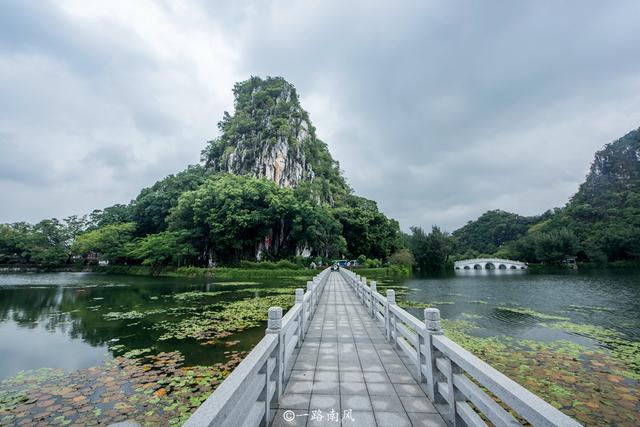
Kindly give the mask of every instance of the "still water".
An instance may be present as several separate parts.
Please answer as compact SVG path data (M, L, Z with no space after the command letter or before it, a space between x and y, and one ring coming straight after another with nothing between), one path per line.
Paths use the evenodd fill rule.
M479 317L476 321L480 327L479 333L485 335L506 335L526 339L545 340L562 338L584 343L584 339L578 334L559 333L541 326L540 322L546 320L522 312L505 310L505 308L523 308L552 317L566 317L568 321L598 326L618 331L631 340L640 341L640 269L570 271L553 274L535 274L518 271L482 271L460 272L452 276L415 279L386 282L390 288L393 283L406 286L410 290L405 299L415 301L430 302L440 309L443 319L464 319L466 314ZM419 311L413 310L414 315L419 316Z
M54 273L50 274L0 274L0 379L11 377L20 371L45 367L71 370L99 365L104 359L136 349L152 348L158 352L178 350L184 355L186 364L212 364L224 359L224 347L204 346L196 339L158 340L163 333L153 325L166 320L177 321L184 317L175 311L182 306L194 305L194 301L172 298L187 292L221 293L206 299L206 304L230 301L269 294L271 289L292 288L289 292L292 296L295 285L300 286L303 280L288 279L253 282L219 282L180 278L161 278L109 275L90 273ZM238 342L233 350L249 350L263 335L263 328L251 328L236 334ZM151 313L140 318L120 319L109 317L109 313L133 313Z
M250 321L267 310L259 303L291 305L294 287L302 287L307 277L227 282L197 279L136 277L81 273L55 273L51 274L0 274L0 381L0 419L5 413L10 423L23 419L83 423L112 421L133 418L156 424L180 423L211 391L210 384L223 378L264 334L264 323ZM570 271L554 274L502 271L465 272L441 277L408 278L378 277L379 290L396 288L399 303L419 318L425 306L439 307L447 334L474 353L570 415L589 425L638 425L640 418L638 382L640 375L640 270L627 269L606 271ZM77 400L86 393L96 396L88 401ZM223 320L215 312L227 309ZM182 379L166 386L168 379ZM109 378L105 384L95 378Z

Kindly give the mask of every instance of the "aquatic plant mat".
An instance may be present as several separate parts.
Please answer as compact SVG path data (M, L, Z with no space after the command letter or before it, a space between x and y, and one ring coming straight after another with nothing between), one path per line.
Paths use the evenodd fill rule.
M544 325L553 328L562 328L566 331L578 333L603 343L602 347L591 348L564 340L545 342L507 337L477 337L472 334L478 325L469 320L444 321L445 334L477 356L559 409L586 425L640 426L640 371L638 361L640 354L640 343L622 340L617 332L585 325L579 325L568 322L558 322ZM469 319L477 319L475 315L463 316Z
M133 305L129 311L117 311L112 307L101 306L102 298L96 297L96 307L87 307L87 312L98 319L98 324L119 325L126 331L152 336L153 346L146 348L138 348L127 345L127 335L108 341L108 349L113 356L98 366L70 371L46 368L30 371L24 371L11 378L0 382L0 426L27 425L67 425L82 426L103 425L126 420L133 420L146 426L162 426L181 425L242 360L248 351L233 351L243 337L248 337L243 349L251 348L263 334L268 308L275 305L288 309L293 305L295 280L282 287L260 287L256 282L222 282L213 291L189 291L148 297L152 306ZM214 351L221 355L219 363L185 363L185 355L176 349L185 343L191 343L206 353ZM58 316L78 316L79 309Z
M570 320L569 316L571 312L593 313L611 310L605 307L570 305L567 312L542 313L529 308L467 297L462 294L446 294L452 297L457 297L456 302L443 300L417 301L412 299L411 288L383 280L378 283L378 289L395 288L399 304L420 318L425 307L436 307L442 309L455 305L476 305L489 308L483 314L459 312L457 320L444 320L443 325L447 336L489 364L542 398L566 414L589 426L640 426L640 342L617 330ZM484 328L489 314L499 318L508 317L536 328L550 331L552 336L565 336L571 339L561 339L535 340L494 333Z
M131 355L119 356L99 366L67 373L60 369L45 369L23 372L11 379L3 381L0 388L0 425L60 425L91 426L133 419L145 425L180 425L199 406L242 359L245 354L237 352L229 352L227 362L209 366L182 367L183 356L178 352L143 355L137 352Z

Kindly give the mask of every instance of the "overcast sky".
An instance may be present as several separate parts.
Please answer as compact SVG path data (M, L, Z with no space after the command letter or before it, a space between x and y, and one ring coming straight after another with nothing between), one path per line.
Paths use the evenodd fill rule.
M636 1L401 1L397 2L293 1L56 1L0 0L0 222L30 221L78 214L133 199L141 188L199 161L200 149L218 134L216 125L224 110L232 110L232 85L251 76L283 76L297 87L302 103L356 193L377 201L382 211L400 221L402 228L438 224L451 231L487 210L496 208L529 215L564 204L582 182L596 150L640 125L640 3Z

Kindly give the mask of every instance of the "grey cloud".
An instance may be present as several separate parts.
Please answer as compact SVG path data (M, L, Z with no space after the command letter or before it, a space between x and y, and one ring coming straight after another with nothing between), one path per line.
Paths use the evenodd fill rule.
M154 4L186 44L202 42L189 37L207 34L212 44L219 39L233 52L233 65L220 62L229 58L215 57L205 63L178 50L161 56L153 52L141 31L116 17L84 18L68 15L54 3L8 1L0 18L0 131L11 136L11 145L0 145L1 154L22 155L30 166L18 167L7 157L0 157L0 187L19 201L10 210L0 209L0 221L76 213L132 199L140 188L197 160L203 142L216 134L215 122L233 106L207 85L224 65L234 69L222 78L228 94L234 81L253 75L281 75L296 85L322 139L327 143L357 193L378 201L382 210L400 220L402 226L439 224L451 231L489 209L500 208L533 215L563 204L583 179L595 150L640 124L640 32L636 31L640 4L634 0L611 3L575 1L555 3L498 1L494 2L318 2L244 2L185 2L182 9L171 2ZM49 213L34 207L38 194L45 192ZM86 195L81 204L64 197L72 190ZM37 184L31 176L43 177Z
M281 17L276 10L297 3L281 2L263 12L263 18L246 38L245 69L263 73L289 75L302 94L320 92L338 104L341 116L321 125L331 126L334 139L328 142L356 190L379 201L385 212L401 219L404 229L413 224L428 226L435 221L452 230L487 209L500 208L533 214L564 203L583 178L595 149L640 124L640 97L637 91L640 68L640 34L636 31L633 17L640 15L640 4L633 2L606 4L600 2L545 4L535 2L447 3L399 3L394 9L323 4L319 11L289 9ZM614 123L601 115L604 106L617 117ZM328 95L325 80L334 81Z

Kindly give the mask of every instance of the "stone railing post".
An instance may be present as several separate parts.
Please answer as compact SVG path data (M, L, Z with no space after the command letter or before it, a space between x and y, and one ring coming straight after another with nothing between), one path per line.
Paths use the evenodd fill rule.
M376 311L377 301L374 296L374 293L377 292L377 282L375 281L371 281L370 284L370 289L371 311L371 315L374 320L377 320Z
M388 341L392 341L394 335L391 329L392 327L392 323L391 318L393 315L391 311L391 305L396 305L395 290L387 290L386 293L385 316L385 328L387 333L387 337Z
M309 318L310 318L314 310L314 294L313 289L314 291L314 286L313 281L307 281L306 285L307 291L309 294L309 302L308 300L309 306Z
M313 290L315 299L314 301L316 306L319 304L321 288L320 287L320 281L315 281L313 284Z
M432 402L437 403L445 403L444 399L437 393L437 385L436 350L433 344L432 339L433 335L442 335L443 333L441 326L439 309L435 308L424 308L425 333L424 337L425 361L426 368L427 393Z
M465 400L464 396L458 390L454 383L454 375L463 373L462 369L455 364L447 357L445 359L445 364L444 375L447 381L447 393L451 399L448 401L450 419L453 427L466 425L457 412L457 403Z
M298 317L298 341L296 347L300 348L305 335L305 317L304 294L304 290L301 288L297 288L295 291L295 304L300 304L301 307L299 316Z
M268 310L268 326L266 330L266 334L277 334L278 338L278 344L276 348L276 366L274 372L276 376L276 390L275 394L278 400L281 398L283 391L284 357L284 349L285 345L282 333L282 320L283 312L281 307L270 307ZM269 425L271 420L271 403L268 398L269 394L270 378L270 366L267 362L266 375L265 413L266 425Z
M367 285L367 281L366 277L362 277L361 286L361 291L360 298L362 303L365 304L365 293L366 289L365 289Z

